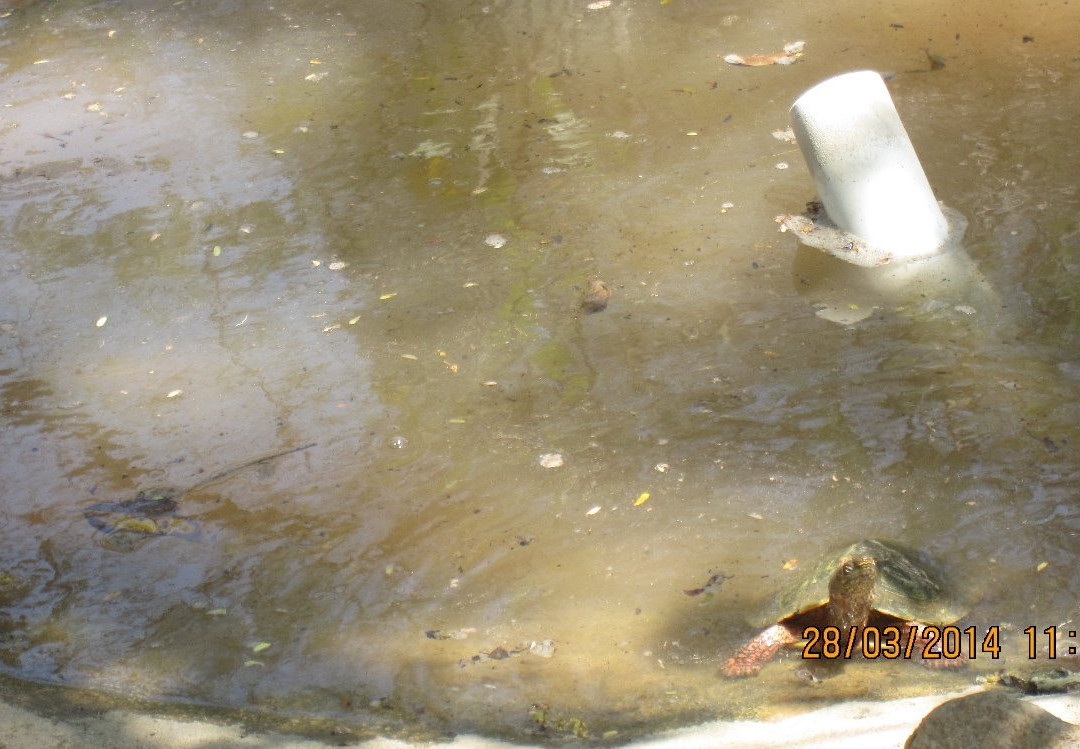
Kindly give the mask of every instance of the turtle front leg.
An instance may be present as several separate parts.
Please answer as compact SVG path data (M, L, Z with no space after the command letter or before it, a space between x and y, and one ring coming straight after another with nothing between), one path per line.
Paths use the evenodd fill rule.
M727 660L722 669L723 675L730 678L747 677L757 674L766 663L773 658L782 647L797 640L789 629L780 624L776 624L764 630L754 638L740 647L732 657Z
M947 658L942 655L941 644L939 640L930 648L923 636L923 624L913 621L908 621L901 627L901 641L906 643L909 636L914 637L914 645L912 653L913 658L918 657L921 665L925 668L937 670L962 667L966 665L970 657L962 649L960 656L956 658ZM933 653L935 657L926 657L926 653Z

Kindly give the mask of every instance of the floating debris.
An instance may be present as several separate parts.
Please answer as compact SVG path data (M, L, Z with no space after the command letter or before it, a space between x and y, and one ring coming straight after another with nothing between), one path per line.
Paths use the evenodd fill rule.
M546 453L540 456L539 462L542 467L547 468L556 468L561 467L564 463L564 458L560 453L556 453Z
M506 245L508 241L503 235L495 233L491 233L484 239L484 243L495 249L499 249Z
M446 631L440 630L427 630L423 633L428 639L441 640L445 640L449 639L460 640L466 639L469 635L476 632L476 628L469 627L460 629Z
M587 9L593 11L598 10L605 9L611 6L613 0L596 0L595 2L591 2L586 5Z
M512 649L501 646L496 647L487 652L481 652L468 658L459 661L459 667L465 667L491 660L503 660L527 654L550 659L555 653L555 644L553 640L544 640L542 641L532 641L520 644ZM442 639L440 636L432 639ZM430 633L424 633L430 637Z
M757 54L746 56L735 54L728 54L723 58L725 62L732 65L757 67L777 64L782 65L789 65L795 63L802 56L805 45L805 41L797 41L784 45L783 52L771 54Z
M852 304L844 305L829 305L819 302L814 308L816 316L825 320L842 325L853 325L867 319L873 315L877 307L869 307L861 308L857 305Z
M412 157L423 158L427 159L447 156L452 150L451 144L447 142L436 142L429 140L425 140L414 149L408 155Z
M198 522L177 514L179 499L192 490L220 480L243 469L268 462L292 453L314 447L315 442L248 461L220 471L184 489L173 487L159 487L139 491L133 499L117 502L101 502L88 507L82 512L86 521L101 534L95 539L99 545L111 551L130 552L138 550L153 538L166 536L193 538L200 536L200 527Z
M602 280L595 276L590 276L587 280L587 288L586 293L582 301L581 306L587 313L595 313L604 310L607 306L612 293L609 288Z
M771 132L772 137L786 143L796 143L796 138L791 127L789 127L783 130L775 130Z
M718 592L724 582L731 577L720 573L712 573L710 577L705 584L697 588L689 589L682 591L687 595L692 597L707 593Z

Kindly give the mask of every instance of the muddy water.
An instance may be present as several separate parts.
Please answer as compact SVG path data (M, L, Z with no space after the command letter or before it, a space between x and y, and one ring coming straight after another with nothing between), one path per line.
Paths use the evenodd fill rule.
M978 601L969 618L981 630L1001 624L1006 666L1028 669L1024 627L1074 626L1080 520L1075 494L1080 444L1080 203L1075 186L1080 66L1068 34L1080 10L1062 2L1021 13L1013 4L913 3L889 11L836 3L617 2L595 12L582 3L187 2L39 2L0 16L0 500L0 663L9 676L146 698L325 718L390 732L475 730L519 737L537 730L613 738L706 717L764 715L850 697L882 698L961 685L1003 665L980 653L971 668L938 674L907 664L856 663L817 689L798 682L787 659L747 683L720 680L718 665L754 628L746 621L798 568L854 538L882 535L930 550L953 568ZM938 196L971 221L957 272L888 293L775 229L774 215L798 210L814 193L795 146L774 138L794 97L825 76L863 67L895 73L889 85ZM162 485L180 490L177 510L199 533L161 535L130 551L112 549L82 512ZM751 69L724 65L724 53L774 52L796 38L808 43L798 65ZM614 292L607 310L586 316L578 307L589 275L601 276ZM316 446L195 486L218 471L313 441ZM824 319L825 309L870 312L849 326ZM716 572L728 577L711 595L686 596Z

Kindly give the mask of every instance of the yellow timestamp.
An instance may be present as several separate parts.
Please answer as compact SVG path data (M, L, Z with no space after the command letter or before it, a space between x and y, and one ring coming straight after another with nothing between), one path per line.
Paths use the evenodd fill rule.
M1048 659L1052 660L1057 658L1061 655L1072 656L1077 655L1080 650L1076 642L1077 630L1073 629L1061 631L1071 642L1063 643L1064 647L1059 647L1058 637L1060 632L1056 626L1049 626L1040 631L1034 626L1028 626L1023 631L1027 639L1027 657L1033 660L1039 658L1037 646L1040 634L1043 635L1046 648L1045 652Z
M1000 658L1001 652L1000 626L989 626L983 633L975 626L898 625L881 627L873 626L842 628L832 626L803 628L802 659L849 659L858 656L870 659L907 659L918 658L928 662L937 661L944 665L951 661L972 660L978 657Z

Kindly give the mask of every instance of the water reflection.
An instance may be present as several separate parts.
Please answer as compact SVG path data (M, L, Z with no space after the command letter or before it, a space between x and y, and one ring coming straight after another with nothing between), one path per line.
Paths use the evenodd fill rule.
M903 19L805 4L775 10L692 2L614 5L598 12L571 3L322 3L40 3L0 18L5 99L0 206L0 379L4 424L0 454L0 657L8 674L163 699L330 717L390 730L570 733L582 721L592 736L855 696L880 697L962 684L1000 664L980 661L962 673L932 674L909 664L856 664L811 695L783 660L750 684L718 679L721 660L752 631L745 618L788 579L784 570L859 537L894 537L950 562L981 595L972 622L1044 627L1071 619L1076 595L1076 309L1073 276L1078 214L1069 161L1068 103L1078 80L1061 9L1031 18L1008 66L990 54L1012 39L950 14L960 39L931 40L941 21L910 11ZM933 287L906 299L866 295L775 230L772 219L813 197L794 146L772 138L794 96L823 77L855 67L910 71L929 42L947 60L944 70L896 75L892 91L939 196L972 219L965 248L981 278L979 300ZM186 492L176 513L199 524L198 537L163 534L128 552L101 548L83 511L156 486L191 486L229 466L316 441L318 447ZM724 67L723 53L769 50L797 37L808 40L804 61L781 70ZM586 316L579 308L589 275L603 277L613 293L606 311ZM819 305L872 307L874 313L849 326L821 319ZM712 597L684 595L715 572L728 577ZM1021 639L1008 640L1010 662L1025 666Z

